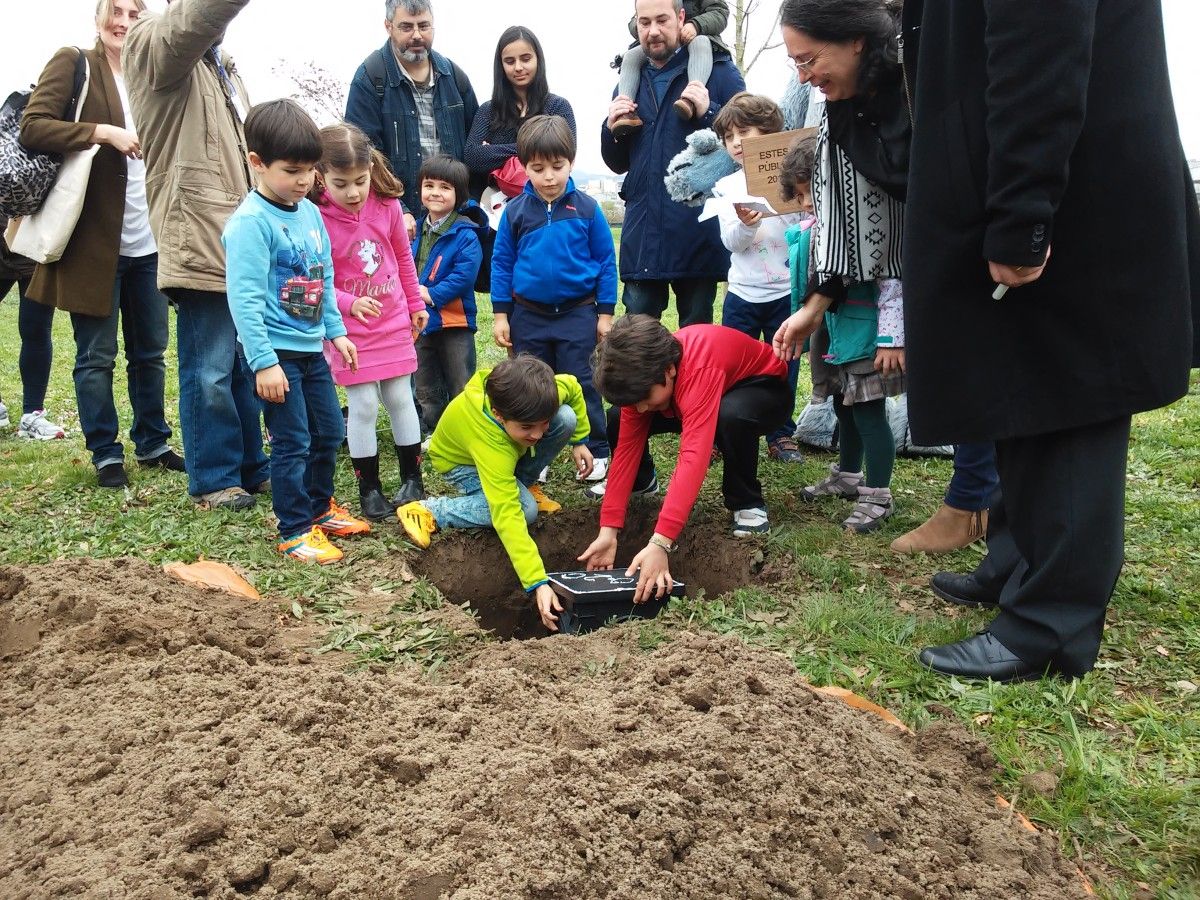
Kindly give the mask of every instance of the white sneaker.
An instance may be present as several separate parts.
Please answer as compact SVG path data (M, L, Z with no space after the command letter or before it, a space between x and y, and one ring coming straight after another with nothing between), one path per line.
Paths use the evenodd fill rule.
M0 399L0 427L10 427L11 422L7 406Z
M637 489L636 487L631 491L631 495L656 495L659 491L660 487L656 473L652 479L651 483L644 489ZM594 499L602 500L606 493L607 480L605 480L588 488L586 493Z
M770 528L766 510L762 508L751 508L734 511L733 536L738 537L744 537L768 532Z
M423 453L427 452L432 441L432 434L430 436L424 439L420 444L420 451Z
M539 473L536 480L540 483L547 483L549 478L549 466L545 466Z
M608 466L610 461L607 456L602 458L594 458L593 463L593 469L590 475L585 477L577 473L575 480L586 483L594 483L604 481L607 475Z
M65 430L60 426L48 420L45 414L45 410L38 410L32 413L22 414L17 433L18 437L43 441L47 441L65 438Z

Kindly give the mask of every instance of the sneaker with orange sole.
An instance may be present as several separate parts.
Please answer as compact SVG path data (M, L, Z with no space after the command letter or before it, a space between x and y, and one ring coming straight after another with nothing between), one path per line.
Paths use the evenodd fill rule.
M547 496L540 485L534 484L527 489L534 498L539 512L550 514L557 512L562 508L561 504Z
M436 521L431 511L420 501L413 501L399 507L396 511L397 518L410 541L418 547L424 549L428 548L431 542L431 537L437 530Z
M352 515L348 509L337 504L335 500L331 497L329 510L314 521L313 525L328 534L340 536L352 536L370 532L370 524L366 521Z
M284 555L301 562L312 562L322 565L333 563L343 559L343 552L332 544L321 529L314 525L310 531L280 543L277 548Z

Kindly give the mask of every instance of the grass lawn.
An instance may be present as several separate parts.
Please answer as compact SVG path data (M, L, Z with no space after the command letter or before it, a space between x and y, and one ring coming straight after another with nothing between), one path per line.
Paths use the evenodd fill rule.
M850 538L839 530L843 506L801 506L796 488L820 477L831 458L815 454L798 467L763 461L762 472L776 529L767 540L769 556L790 560L776 584L677 602L661 620L643 626L644 646L654 646L686 627L729 633L788 655L812 682L837 684L865 695L915 726L950 715L989 744L1003 767L996 788L1040 824L1061 834L1064 851L1082 864L1102 897L1200 897L1200 440L1200 383L1194 379L1189 396L1173 407L1135 418L1128 479L1128 551L1097 670L1076 682L1045 681L1016 686L966 683L931 675L916 664L916 649L965 636L985 625L988 616L935 603L924 585L937 568L969 569L980 551L971 549L944 560L895 558L886 548L892 538L920 522L936 508L951 470L948 459L900 460L893 486L900 510L880 535ZM134 556L156 563L202 556L241 565L259 589L296 615L328 622L334 644L345 643L348 602L361 590L397 588L381 581L370 561L394 553L416 553L391 526L353 543L349 565L324 569L285 562L275 552L269 509L263 504L250 514L196 512L188 498L183 476L138 469L127 442L131 487L124 491L99 490L79 431L71 378L73 344L68 316L59 313L48 408L69 431L67 441L40 444L16 439L13 427L0 434L0 563L19 567L61 558ZM16 292L0 305L0 393L17 419L20 409ZM428 663L445 659L422 634L374 658ZM550 493L572 507L587 505L564 465L551 480ZM1021 776L1048 770L1061 778L1050 798L1021 791ZM501 356L490 340L490 314L479 321L480 366L491 365ZM409 589L413 610L441 602L429 584ZM338 469L338 495L352 501L357 497L348 463ZM168 378L168 421L177 422L173 349ZM130 424L123 372L118 372L116 390L124 428ZM716 480L710 476L700 503L720 508ZM396 484L396 463L384 457L385 484ZM670 443L657 448L667 472Z

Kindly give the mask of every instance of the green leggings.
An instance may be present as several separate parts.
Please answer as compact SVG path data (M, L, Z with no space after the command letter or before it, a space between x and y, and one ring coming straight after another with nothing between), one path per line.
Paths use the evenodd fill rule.
M865 487L882 488L889 486L895 459L895 442L887 420L884 399L857 403L847 406L843 404L843 394L835 394L832 399L839 424L839 467L844 472L862 472L865 454Z

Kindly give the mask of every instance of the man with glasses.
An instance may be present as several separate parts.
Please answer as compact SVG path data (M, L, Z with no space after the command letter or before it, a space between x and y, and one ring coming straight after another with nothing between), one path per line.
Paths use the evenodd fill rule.
M412 235L420 205L417 175L424 160L442 152L462 161L465 142L479 105L467 75L455 63L433 50L434 18L430 0L385 0L385 28L390 38L380 50L372 52L358 69L350 86L345 119L361 128L388 159L393 170L405 186L406 223Z

